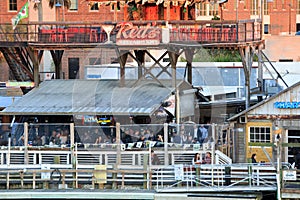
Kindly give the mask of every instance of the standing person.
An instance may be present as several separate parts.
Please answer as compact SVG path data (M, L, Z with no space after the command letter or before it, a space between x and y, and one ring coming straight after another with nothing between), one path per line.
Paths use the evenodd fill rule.
M160 165L160 161L157 155L155 154L154 150L151 150L151 164L154 165Z
M194 136L191 138L196 138L196 139L199 143L201 139L201 131L197 125L198 124L194 124L192 134L190 135Z
M208 136L208 132L207 128L205 128L203 124L202 124L199 129L201 133L200 145L201 144L202 145Z
M255 152L253 155L252 153L251 159L251 163L257 163L256 156Z
M300 169L300 150L298 150L295 156L295 167L298 169Z
M201 164L201 158L200 153L195 153L193 160L192 158L192 163L193 165L197 164Z

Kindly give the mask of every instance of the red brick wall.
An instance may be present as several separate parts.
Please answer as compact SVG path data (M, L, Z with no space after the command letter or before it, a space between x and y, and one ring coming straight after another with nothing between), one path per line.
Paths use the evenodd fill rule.
M116 54L114 50L105 49L101 48L95 48L93 49L71 50L65 51L64 54L62 61L62 68L65 79L68 79L69 75L69 66L68 59L71 58L79 58L79 63L80 67L79 72L79 77L80 79L84 79L84 69L86 65L89 65L89 58L101 58L101 64L110 64L111 62L111 58L116 58Z
M0 23L4 23L6 22L11 23L11 18L15 16L18 12L25 4L28 0L17 0L17 3L18 11L9 11L8 13L9 8L8 7L8 0L1 0L0 3Z
M300 57L299 53L297 53L299 49L300 40L300 36L296 36L292 35L294 36L265 36L266 41L265 44L265 49L263 50L268 57L271 61L279 61L279 59L293 59L293 61L295 61L300 62Z

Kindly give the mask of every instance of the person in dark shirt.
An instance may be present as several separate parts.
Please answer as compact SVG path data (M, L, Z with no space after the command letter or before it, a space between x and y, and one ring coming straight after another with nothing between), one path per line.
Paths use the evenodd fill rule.
M256 153L252 154L251 159L252 164L253 163L257 163L256 158L256 154L254 154Z
M298 169L300 169L300 150L298 150L297 154L295 156L295 167Z

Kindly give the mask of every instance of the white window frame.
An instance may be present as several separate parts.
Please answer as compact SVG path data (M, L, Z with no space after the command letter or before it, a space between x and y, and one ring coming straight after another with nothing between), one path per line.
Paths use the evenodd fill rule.
M249 136L249 142L258 143L270 143L271 141L271 130L272 130L270 126L250 126L248 130Z
M16 0L9 0L8 3L8 11L18 11L18 1ZM14 6L15 4L15 9L9 9Z
M68 9L71 11L78 11L78 0L71 0L71 7Z

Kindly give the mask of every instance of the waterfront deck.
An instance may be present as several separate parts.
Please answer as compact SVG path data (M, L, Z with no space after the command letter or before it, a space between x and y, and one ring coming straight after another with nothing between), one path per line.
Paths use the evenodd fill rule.
M217 149L217 145L207 142L202 145L184 145L173 143L162 143L162 146L149 146L133 148L120 143L86 144L77 143L73 134L77 131L81 137L80 131L87 130L91 127L79 127L70 125L71 145L37 146L25 139L25 146L3 146L0 150L0 189L7 191L3 194L9 198L16 194L16 190L26 191L27 195L35 198L47 195L49 191L54 191L48 197L55 198L62 197L71 190L70 198L81 198L85 190L92 194L85 198L93 198L101 193L104 200L113 190L120 191L110 197L121 199L132 199L130 195L123 195L132 191L138 195L145 192L144 196L140 196L140 199L158 199L163 197L177 195L183 198L200 197L211 197L217 194L221 198L230 195L236 195L240 198L245 195L250 199L257 198L264 193L276 194L279 188L283 198L294 197L299 198L299 192L300 170L293 169L289 163L283 163L279 174L288 172L287 180L278 175L277 163L263 163L254 165L250 163L232 163L231 159ZM191 161L196 151L202 156L211 151L214 162L213 164L192 165ZM28 130L25 125L20 124L13 129L22 133L24 129L18 129L25 126L25 137L36 136L38 129L42 130L45 125L31 124ZM149 160L151 149L154 149L161 161L160 165L153 165ZM212 134L213 138L218 138L218 130L213 124ZM19 134L17 132L13 132L14 137ZM52 126L58 128L57 123Z

